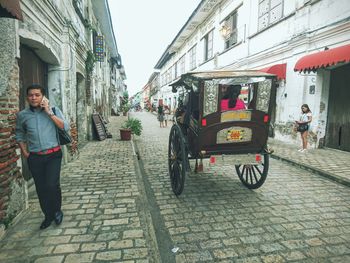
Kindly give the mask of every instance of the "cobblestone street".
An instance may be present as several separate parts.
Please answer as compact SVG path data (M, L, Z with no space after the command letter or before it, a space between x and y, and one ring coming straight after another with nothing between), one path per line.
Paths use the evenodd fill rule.
M183 194L177 199L172 192L167 172L167 148L169 128L160 128L153 115L142 113L144 129L143 134L137 143L144 169L146 182L151 190L149 194L150 207L160 207L153 215L162 224L157 226L159 236L169 233L168 243L179 248L176 257L176 262L284 262L288 261L307 262L350 262L350 193L349 188L325 179L320 176L282 162L270 159L270 170L265 184L257 190L252 191L244 187L239 180L232 165L209 169L206 162L203 173L191 173L186 180Z
M103 140L90 142L81 150L79 159L65 165L62 172L61 183L62 187L64 219L62 225L58 226L53 225L41 232L38 227L43 219L35 193L31 194L30 208L19 223L11 229L6 237L0 241L0 262L11 262L15 263L26 262L70 262L74 263L81 262L113 262L117 261L140 262L155 262L158 257L152 246L154 238L150 237L148 233L147 216L144 212L145 205L139 190L134 165L134 159L131 141L119 141L119 129L120 123L125 117L113 118L109 126L114 138Z
M167 147L171 121L166 128L160 128L155 115L148 113L130 113L143 121L143 131L140 137L135 137L133 142L119 140L119 128L125 117L112 117L108 126L114 138L90 142L81 150L79 158L65 165L62 172L63 210L65 216L61 226L53 225L41 232L38 227L43 219L34 192L30 196L30 207L16 224L10 227L6 237L0 241L0 262L60 262L133 262L137 263L152 262L286 262L350 262L350 192L348 187L329 180L281 161L270 159L270 170L265 185L253 191L243 187L231 165L209 167L206 159L203 173L191 173L186 179L184 191L178 198L173 194L167 173Z

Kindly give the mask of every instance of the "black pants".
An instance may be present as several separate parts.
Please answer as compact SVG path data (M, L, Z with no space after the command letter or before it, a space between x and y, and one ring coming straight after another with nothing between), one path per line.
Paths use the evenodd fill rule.
M39 201L41 209L47 219L53 219L56 212L61 210L61 203L62 201L60 183L60 176L62 156L62 152L58 151L50 154L44 155L39 155L31 153L27 159L29 168L32 174L34 180Z

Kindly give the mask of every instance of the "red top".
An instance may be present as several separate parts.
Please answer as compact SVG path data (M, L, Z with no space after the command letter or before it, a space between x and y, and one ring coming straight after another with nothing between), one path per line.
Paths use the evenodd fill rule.
M229 99L222 99L221 102L221 111L233 110L237 110L246 109L245 105L243 101L239 99L237 99L236 104L234 108L229 108Z

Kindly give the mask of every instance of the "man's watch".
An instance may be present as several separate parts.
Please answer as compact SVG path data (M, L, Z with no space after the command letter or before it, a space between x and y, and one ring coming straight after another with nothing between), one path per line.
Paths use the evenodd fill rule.
M52 112L54 111L50 111L48 114L50 117L54 115L56 115Z

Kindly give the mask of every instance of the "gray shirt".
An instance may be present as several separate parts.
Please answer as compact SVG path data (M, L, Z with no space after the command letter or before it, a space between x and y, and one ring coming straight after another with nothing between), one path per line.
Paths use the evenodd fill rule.
M16 134L15 138L17 142L23 142L27 143L28 149L31 152L37 152L45 150L50 149L59 145L56 125L54 123L44 110L27 108L17 113L16 126ZM62 112L55 106L55 111L58 118L62 119L64 122L64 128L67 132L69 130L69 126L68 122L64 118Z

